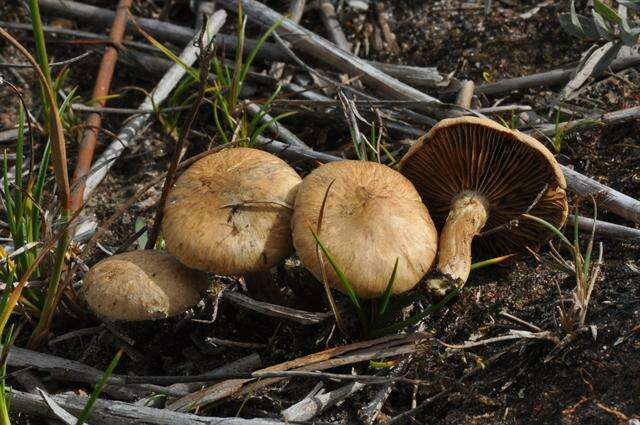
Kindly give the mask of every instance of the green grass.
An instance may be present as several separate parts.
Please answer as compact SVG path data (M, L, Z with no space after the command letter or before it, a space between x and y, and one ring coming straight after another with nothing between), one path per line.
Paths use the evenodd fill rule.
M600 268L602 263L603 251L602 243L599 244L598 260L594 263L592 258L594 245L597 211L597 205L592 196L594 213L593 224L586 246L582 247L580 241L580 233L578 225L578 206L574 208L573 242L569 240L557 227L541 218L527 214L523 215L525 218L536 222L556 235L560 240L564 248L570 253L571 261L565 260L557 250L553 249L550 254L554 261L565 269L572 269L575 277L575 285L571 295L571 305L567 306L558 287L561 302L559 306L559 322L562 328L568 333L584 328L586 324L586 318L592 292L600 273Z
M95 403L102 391L107 381L112 374L114 370L117 366L123 353L123 349L119 349L106 370L100 380L96 385L89 399L85 405L82 411L77 420L76 425L80 425L84 424L87 420Z
M207 84L205 92L205 101L211 105L212 121L215 126L217 142L222 143L237 142L241 146L255 146L257 138L272 124L295 113L285 112L269 120L264 119L269 112L273 102L281 92L281 86L277 87L269 97L260 103L260 111L251 118L246 108L246 103L240 99L240 95L256 55L273 32L281 23L280 21L269 28L259 39L255 46L245 57L244 53L246 18L239 3L238 13L236 54L232 64L216 56L212 59L211 70L215 78L211 81L202 82L198 72L182 62L180 58L151 36L138 27L138 31L153 45L169 59L185 68L187 75L174 90L168 101L169 107L188 106L193 102L196 95L193 89L201 84ZM182 117L182 110L169 113L158 113L159 119L168 133L176 140L178 139L178 130Z

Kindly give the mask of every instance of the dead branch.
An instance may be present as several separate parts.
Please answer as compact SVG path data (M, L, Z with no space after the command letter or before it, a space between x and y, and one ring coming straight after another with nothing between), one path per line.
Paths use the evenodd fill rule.
M320 371L334 367L347 365L376 358L381 358L411 353L418 350L416 343L431 337L426 332L401 335L392 335L374 340L359 342L339 347L332 348L260 370L259 372L298 371ZM281 381L286 378L264 378L254 382L250 379L236 379L225 381L184 397L169 405L169 409L182 411L201 407L232 396L241 396Z
M336 49L334 44L293 22L272 9L257 1L240 0L246 14L263 27L270 27L278 22L282 22L277 30L292 46L294 50L301 50L317 59L353 76L362 75L363 82L370 85L374 90L379 91L392 98L398 99L419 100L438 102L438 100L411 87L382 72L367 62L351 54L340 49ZM221 4L231 10L237 10L238 0L222 0Z
M53 15L86 22L90 22L102 25L108 25L113 21L115 14L110 10L69 0L40 0L40 9ZM449 78L440 74L434 75L434 68L408 67L396 65L364 61L374 67L381 66L383 72L408 84L414 84L418 86L432 88L443 87L443 81L449 82ZM173 43L177 45L184 45L192 39L195 33L192 28L177 25L152 19L134 17L140 26L151 35L160 40ZM257 57L265 60L292 63L292 60L281 47L273 43L268 42L263 44L258 52ZM237 39L234 35L218 34L214 41L216 48L225 52L234 53L237 45ZM257 44L257 40L245 39L244 51L247 55ZM94 38L101 38L97 34ZM403 80L406 76L407 80Z
M320 0L319 10L325 29L336 46L347 52L351 51L350 43L348 42L337 17L335 9L331 1L327 0Z
M503 80L492 83L484 84L476 87L475 93L493 96L503 95L513 93L514 91L538 87L545 87L563 84L567 82L575 72L577 68L568 68L564 69L558 69L526 76ZM614 73L640 64L640 55L617 59L612 62L609 67Z
M297 403L280 412L282 416L287 422L296 421L309 421L328 408L346 399L364 388L365 384L358 382L353 382L340 387L335 390L328 392L321 390L317 393L309 395Z
M640 243L640 229L637 229L599 220L596 220L596 236L602 238L613 239L633 243ZM578 216L578 227L581 231L590 232L593 225L593 219L588 217ZM570 215L567 218L567 227L572 228L575 221L574 216Z
M229 301L237 305L250 310L273 317L287 319L305 325L311 325L320 323L331 318L332 314L329 312L316 313L308 312L265 302L255 300L240 293L226 290L222 292L222 299Z
M121 402L98 399L94 405L89 418L92 424L119 425L130 425L134 423L139 423L171 425L285 425L280 421L265 419L255 419L208 417L135 405ZM13 409L25 413L58 419L51 411L49 406L41 396L26 393L12 389L7 395ZM72 394L51 395L52 400L59 406L71 414L76 416L81 413L88 399Z

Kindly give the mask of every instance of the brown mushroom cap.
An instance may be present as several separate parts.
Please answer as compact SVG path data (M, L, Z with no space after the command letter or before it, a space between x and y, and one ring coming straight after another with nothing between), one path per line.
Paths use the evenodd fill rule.
M358 161L340 161L323 165L306 176L299 188L295 204L292 224L294 245L302 263L321 281L322 273L316 253L316 243L309 228L316 230L322 204L327 188L331 185L324 210L319 237L339 265L357 294L364 298L380 297L385 291L397 257L398 267L393 287L393 294L402 293L414 287L430 268L434 260L437 244L437 233L427 210L412 184L399 173L386 166L377 163ZM332 267L325 260L325 268L328 280L332 287L344 292L342 285Z
M428 207L438 228L443 226L452 205L459 195L466 192L480 195L488 213L487 221L480 235L474 237L473 251L481 257L491 257L521 251L525 246L534 249L553 235L549 230L530 220L520 219L517 225L493 233L489 232L518 218L541 196L529 213L546 220L558 227L563 226L568 213L565 178L557 162L549 150L532 137L505 127L493 121L474 117L444 119L431 129L425 137L415 143L401 161L401 172L413 183Z
M152 250L140 250L115 255L105 259L93 266L84 278L83 294L90 308L98 315L116 321L140 321L164 318L182 313L197 303L208 286L207 276L203 273L189 269L165 252Z
M207 156L196 162L178 178L168 197L164 210L162 229L168 251L184 264L192 268L226 275L242 275L268 269L283 259L292 252L290 223L291 211L296 191L301 179L287 163L275 156L257 149L243 148L230 148Z

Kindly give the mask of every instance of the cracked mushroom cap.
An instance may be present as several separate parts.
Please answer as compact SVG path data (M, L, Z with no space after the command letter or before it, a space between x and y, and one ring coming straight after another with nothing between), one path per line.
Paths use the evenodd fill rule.
M295 194L301 178L288 164L276 156L256 149L244 148L230 148L207 156L197 161L178 178L168 197L164 210L162 228L167 250L181 262L189 267L214 273L239 276L268 269L282 260L292 252L290 222Z
M330 185L323 214L319 238L337 262L358 295L363 298L376 298L383 295L398 257L398 267L392 293L396 294L411 290L428 271L434 260L437 244L437 234L429 213L412 184L399 173L386 166L377 163L358 161L339 161L323 165L307 175L298 189L292 222L293 242L301 261L318 279L322 281L322 273L316 252L316 243L309 226L316 230L324 197ZM325 260L325 268L330 285L334 288L345 292L332 267Z
M415 143L401 161L400 170L415 186L423 200L428 207L437 226L442 227L452 205L461 193L477 194L482 198L488 214L487 221L481 232L488 232L518 218L532 206L529 214L545 219L557 227L563 227L567 216L566 183L563 173L551 152L535 139L523 133L509 129L491 120L472 117L444 119L431 129L426 136ZM517 225L492 233L477 235L473 241L473 251L484 258L522 251L526 247L535 249L551 237L551 232L533 221L520 218Z
M159 319L183 313L198 302L209 285L205 273L189 269L165 252L152 250L139 250L115 255L105 259L93 266L84 278L83 295L90 308L99 316L116 321L139 321Z

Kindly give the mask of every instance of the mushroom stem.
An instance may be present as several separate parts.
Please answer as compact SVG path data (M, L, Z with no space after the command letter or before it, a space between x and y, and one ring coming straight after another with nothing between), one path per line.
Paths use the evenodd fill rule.
M443 274L448 277L465 282L470 274L471 258L471 247L473 239L480 231L486 223L488 215L484 197L478 194L469 192L459 195L453 204L441 233L439 244L439 255L437 268Z

